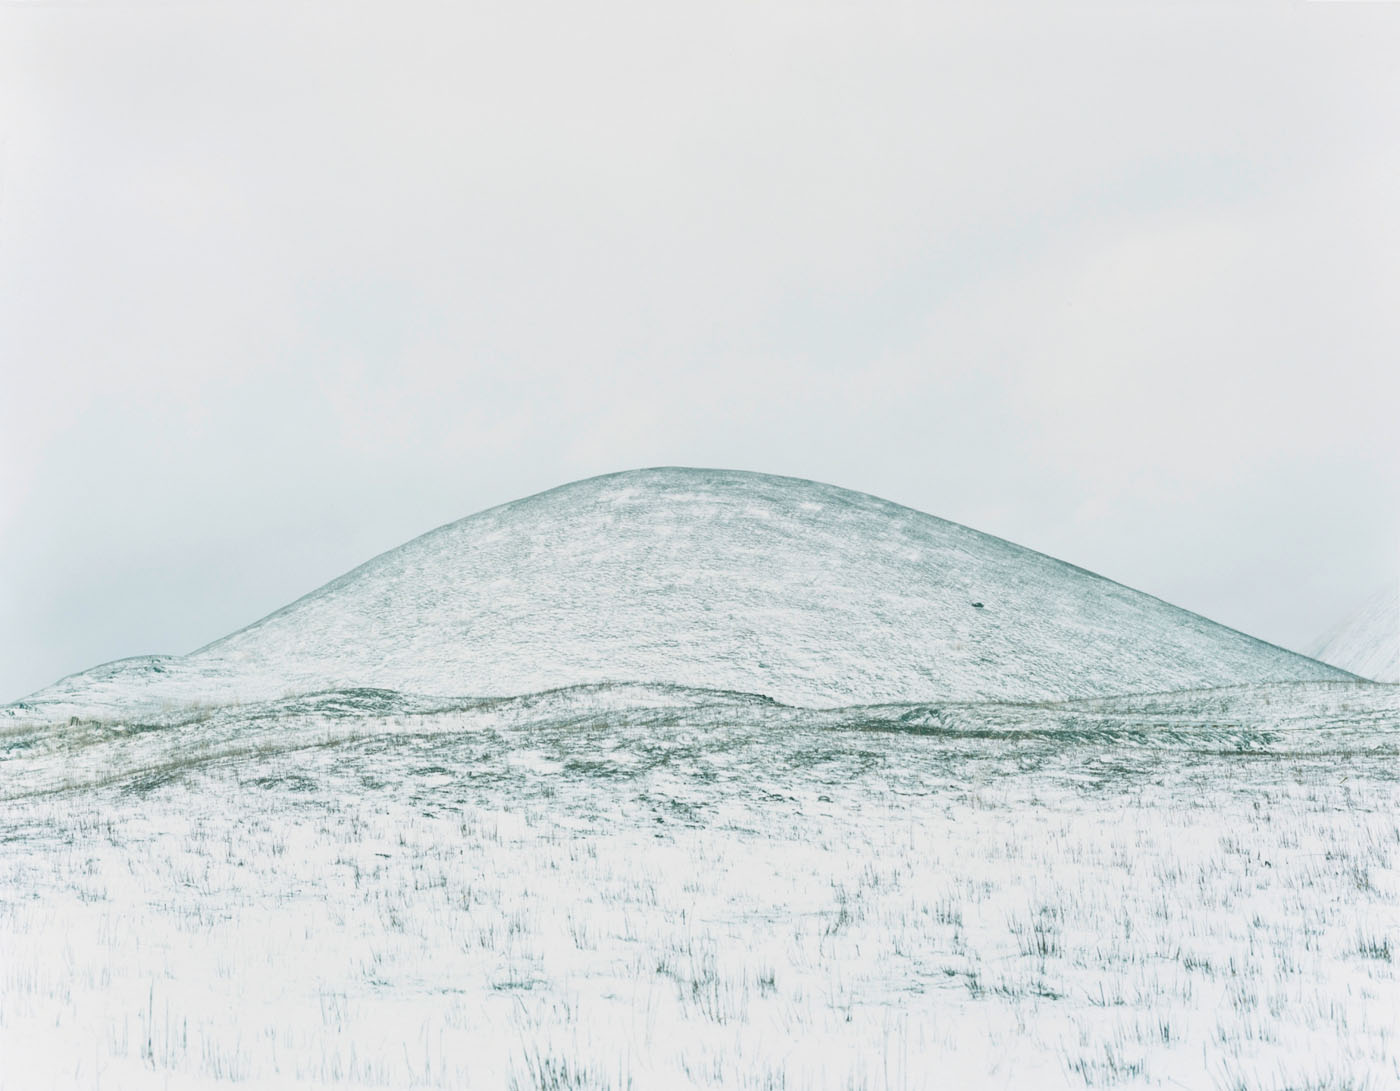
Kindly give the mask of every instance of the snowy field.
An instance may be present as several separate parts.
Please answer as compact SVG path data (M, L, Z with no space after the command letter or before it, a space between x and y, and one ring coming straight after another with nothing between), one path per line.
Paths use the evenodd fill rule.
M142 720L11 726L0 739L0 1086L10 1091L62 1088L665 1088L816 1089L1165 1087L1247 1089L1394 1087L1400 1080L1400 704L1393 686L1312 683L1054 705L914 705L811 713L740 695L658 687L594 687L464 706L370 690Z

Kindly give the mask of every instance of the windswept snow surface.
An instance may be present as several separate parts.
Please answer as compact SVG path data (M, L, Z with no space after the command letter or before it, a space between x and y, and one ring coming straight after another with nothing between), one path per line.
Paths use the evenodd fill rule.
M597 477L504 505L439 528L373 560L264 619L188 656L132 659L72 676L9 709L10 716L51 718L204 703L222 705L346 687L369 687L436 695L510 696L588 683L659 683L756 693L794 706L827 707L884 702L1059 699L1267 682L1345 679L1346 673L1234 631L1063 562L979 532L871 496L803 480L731 471L661 468Z
M1381 1089L1400 1083L1400 687L1361 682L1280 684L1064 703L798 709L749 696L670 687L596 686L470 703L362 689L191 713L184 718L0 726L0 1091L157 1087L177 1091L400 1088L625 1091L966 1091L1124 1089Z
M1317 659L1340 667L1362 677L1381 682L1400 682L1400 580L1378 591L1352 616L1319 639L1311 650Z

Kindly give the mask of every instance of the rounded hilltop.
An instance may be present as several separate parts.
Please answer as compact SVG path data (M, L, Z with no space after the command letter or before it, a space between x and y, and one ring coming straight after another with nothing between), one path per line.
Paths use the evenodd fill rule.
M737 471L655 467L592 478L499 506L431 531L367 563L256 623L187 656L140 662L101 684L203 700L256 699L351 685L444 695L504 696L588 683L666 683L761 694L786 703L811 706L962 700L1046 700L1257 682L1348 678L1347 673L1265 643L1081 569L989 535L865 494L804 480ZM76 699L86 674L62 682Z

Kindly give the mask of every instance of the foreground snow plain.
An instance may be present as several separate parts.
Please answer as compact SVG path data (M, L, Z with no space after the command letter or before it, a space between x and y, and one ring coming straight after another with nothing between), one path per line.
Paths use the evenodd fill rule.
M1400 1082L1400 697L1395 686L1315 681L1067 703L899 705L812 711L738 693L660 686L584 686L517 699L462 702L359 689L228 708L0 727L0 1088L704 1088L799 1089L1169 1087L1247 1089L1392 1087Z

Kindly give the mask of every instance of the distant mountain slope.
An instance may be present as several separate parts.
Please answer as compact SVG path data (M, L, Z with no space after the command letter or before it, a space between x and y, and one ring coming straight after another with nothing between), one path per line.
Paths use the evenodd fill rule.
M24 702L33 710L266 699L338 687L363 686L439 695L509 695L595 682L651 682L747 692L805 706L949 700L1042 700L1274 681L1343 679L1346 673L1231 630L1081 569L999 539L871 496L802 480L740 472L664 468L626 472L578 482L489 510L430 532L364 565L243 630L184 657L129 660L72 677Z
M1363 677L1382 682L1400 683L1400 583L1392 583L1378 591L1354 614L1318 639L1310 650L1317 659L1343 668Z

